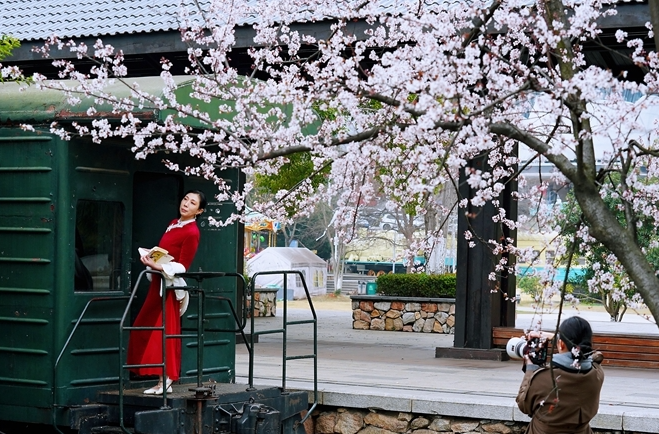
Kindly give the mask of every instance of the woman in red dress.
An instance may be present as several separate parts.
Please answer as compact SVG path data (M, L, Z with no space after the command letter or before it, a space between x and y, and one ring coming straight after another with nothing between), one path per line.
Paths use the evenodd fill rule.
M167 286L182 286L186 283L174 274L182 273L189 269L198 247L200 234L195 218L206 208L206 199L202 192L194 190L187 192L180 204L180 219L172 221L157 246L166 250L175 259L165 264L156 263L149 255L141 256L141 262L150 269L161 271L164 275ZM126 362L131 365L162 363L162 333L157 330L149 330L145 331L133 330L130 335ZM160 379L157 385L144 391L145 394L162 394L165 387L171 393L171 384L179 379L181 362L181 339L166 339L166 377L163 382L162 368L158 367L134 368L130 370L139 375L159 375ZM162 326L162 305L160 276L153 275L146 299L135 321L133 326L148 327ZM166 322L165 327L167 335L176 335L181 333L180 313L187 304L187 293L183 291L171 291L166 291Z

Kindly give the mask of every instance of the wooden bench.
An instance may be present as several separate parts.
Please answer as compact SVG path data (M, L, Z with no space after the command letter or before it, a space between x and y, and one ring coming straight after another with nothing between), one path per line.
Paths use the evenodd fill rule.
M646 368L655 369L659 368L659 336L647 335L639 335L608 333L594 333L593 338L593 348L601 352L604 356L604 360L601 364L615 367L638 368ZM505 348L506 344L511 337L520 337L524 335L523 330L509 327L493 327L493 345L498 348Z

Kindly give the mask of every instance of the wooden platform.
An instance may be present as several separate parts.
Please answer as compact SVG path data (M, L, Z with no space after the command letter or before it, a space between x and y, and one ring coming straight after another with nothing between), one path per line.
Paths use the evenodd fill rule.
M593 348L601 352L604 356L603 365L618 367L654 369L659 369L659 337L650 335L623 334L607 333L595 333L593 336ZM521 337L524 333L522 329L503 327L493 327L493 343L496 348L505 348L506 344L511 337Z

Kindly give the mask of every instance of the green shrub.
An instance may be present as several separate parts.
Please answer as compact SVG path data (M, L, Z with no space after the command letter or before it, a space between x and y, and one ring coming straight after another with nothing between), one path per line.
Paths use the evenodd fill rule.
M456 274L435 275L419 274L386 274L377 278L377 289L379 294L389 296L412 297L441 298L454 298L456 291Z
M536 276L528 276L524 275L517 278L516 284L518 289L519 289L524 293L529 295L535 300L537 296L541 296L543 288L540 282L540 277Z

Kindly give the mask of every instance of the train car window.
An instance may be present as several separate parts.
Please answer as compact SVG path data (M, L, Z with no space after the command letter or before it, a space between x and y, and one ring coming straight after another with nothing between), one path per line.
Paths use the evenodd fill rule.
M121 289L120 282L122 266L122 237L124 230L124 208L122 202L79 200L76 209L76 229L75 252L74 285L76 291L112 291Z

